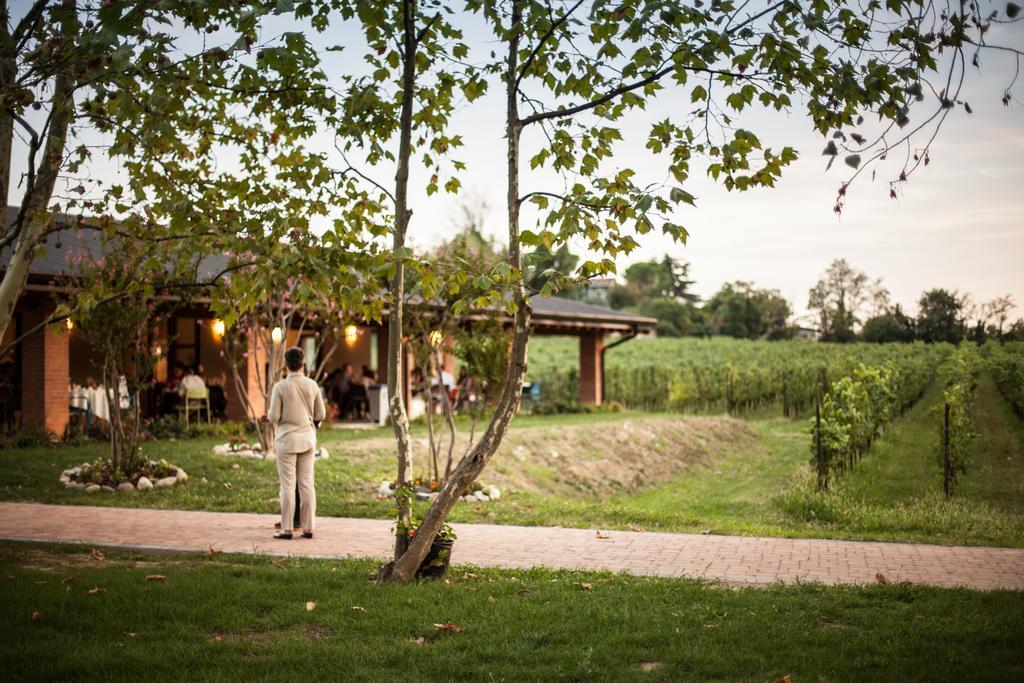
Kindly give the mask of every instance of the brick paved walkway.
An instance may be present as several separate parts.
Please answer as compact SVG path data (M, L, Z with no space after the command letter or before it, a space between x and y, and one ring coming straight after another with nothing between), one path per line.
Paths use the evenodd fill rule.
M611 531L579 529L454 524L459 537L453 555L454 563L521 568L542 564L554 568L607 570L668 577L700 577L745 584L806 581L865 584L874 583L879 573L891 582L906 581L937 586L1024 590L1024 549L940 546L890 543ZM153 549L205 551L209 546L223 552L320 557L387 557L391 548L390 523L382 520L320 518L315 540L275 541L271 536L275 515L0 503L0 539L71 542Z

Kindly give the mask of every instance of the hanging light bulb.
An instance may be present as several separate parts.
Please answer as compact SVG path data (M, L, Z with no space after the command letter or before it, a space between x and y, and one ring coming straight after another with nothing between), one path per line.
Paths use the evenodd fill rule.
M67 330L70 331L74 328L74 324L73 320L69 317L65 319L65 323Z
M274 344L280 344L283 337L283 333L281 327L274 327L271 332L271 339Z
M348 345L354 345L356 342L358 334L358 328L354 325L349 325L344 328L344 339Z
M429 342L431 346L435 348L439 346L443 340L443 336L440 330L434 330L429 333Z
M226 330L226 326L223 320L219 319L215 319L213 323L212 329L215 336L219 338L224 336Z

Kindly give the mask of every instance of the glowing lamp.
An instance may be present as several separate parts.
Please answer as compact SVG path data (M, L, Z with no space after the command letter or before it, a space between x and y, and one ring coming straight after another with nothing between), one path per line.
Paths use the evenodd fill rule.
M354 325L347 325L344 329L344 338L347 344L351 345L355 344L357 339L358 333L358 328Z
M224 336L226 330L226 326L223 320L219 319L215 319L213 323L212 328L214 335L219 338Z
M280 344L283 337L283 333L281 327L274 327L271 332L271 339L274 344Z
M430 345L435 348L439 346L443 340L443 336L440 330L434 330L430 332L428 337Z
M65 325L68 331L71 331L74 327L74 323L73 321L70 317L65 319Z

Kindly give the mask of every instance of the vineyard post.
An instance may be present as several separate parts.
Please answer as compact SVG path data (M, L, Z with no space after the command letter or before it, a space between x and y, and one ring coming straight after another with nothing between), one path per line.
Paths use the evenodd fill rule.
M949 499L950 477L949 448L949 440L950 405L947 401L944 405L943 434L943 479L945 498Z
M819 391L815 404L815 442L818 480L818 491L827 490L827 478L824 467L822 446L821 439L821 419L820 415L821 399Z

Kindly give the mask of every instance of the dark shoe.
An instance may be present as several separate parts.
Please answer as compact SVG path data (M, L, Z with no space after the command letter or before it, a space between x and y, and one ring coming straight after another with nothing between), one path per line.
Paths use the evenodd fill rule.
M294 535L290 532L281 532L279 531L273 535L273 539L288 540L292 540Z
M312 539L314 535L312 531L303 531L302 533L302 537L308 539Z

